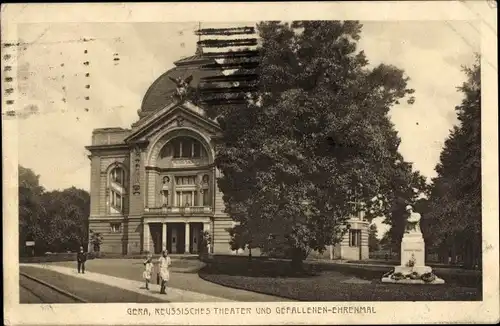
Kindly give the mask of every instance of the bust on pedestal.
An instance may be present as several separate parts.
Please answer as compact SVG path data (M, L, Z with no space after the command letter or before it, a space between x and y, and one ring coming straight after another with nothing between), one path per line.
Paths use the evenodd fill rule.
M419 213L413 212L413 206L409 205L405 208L409 214L407 221L405 232L402 239L401 246L401 265L395 267L393 271L385 274L382 278L382 282L393 283L420 284L444 284L444 281L432 273L432 268L425 265L425 242L420 227L420 221L421 217Z

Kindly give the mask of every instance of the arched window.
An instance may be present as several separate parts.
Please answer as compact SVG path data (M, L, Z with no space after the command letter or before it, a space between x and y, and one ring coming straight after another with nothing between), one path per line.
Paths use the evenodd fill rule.
M116 167L111 171L110 176L111 181L118 184L123 186L124 184L124 170L120 167Z
M206 157L207 153L205 149L199 141L193 138L189 137L178 137L169 142L173 150L173 158L199 158Z
M121 167L117 166L112 169L109 174L109 202L110 213L119 214L123 213L124 205L124 198L126 194L125 177L125 170Z

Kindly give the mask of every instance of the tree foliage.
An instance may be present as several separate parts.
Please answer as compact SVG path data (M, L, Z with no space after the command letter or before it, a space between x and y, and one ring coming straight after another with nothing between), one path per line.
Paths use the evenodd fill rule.
M76 249L88 241L88 221L90 205L90 196L87 191L73 187L60 191L46 191L39 185L39 177L30 169L19 166L19 234L20 248L24 248L24 241L29 240L35 241L35 250L39 253L50 251L57 252Z
M455 109L458 118L459 124L453 128L444 145L439 162L436 167L437 177L433 179L432 187L429 193L429 218L433 225L429 230L433 239L436 243L453 249L449 251L453 260L455 255L450 252L461 253L466 264L470 266L480 265L481 247L481 112L481 81L479 56L471 68L463 68L468 79L457 89L464 94L463 100Z
M354 199L364 204L368 210L372 205L378 208L385 203L381 200L372 201L378 195L385 199L391 192L397 159L402 160L397 151L400 140L388 116L389 108L414 92L407 87L408 79L400 69L384 64L370 69L363 51L356 51L362 25L354 21L301 21L290 24L279 22L263 22L259 24L261 62L258 68L259 80L259 92L247 105L214 110L210 114L217 117L224 134L217 147L216 163L222 174L218 181L226 206L226 211L240 225L233 235L254 246L265 247L271 237L281 237L291 249L294 257L302 257L311 250L324 251L325 246L339 241L347 218L361 208L350 203Z
M18 171L19 181L18 185L19 197L19 248L25 248L25 241L33 241L41 234L40 225L40 219L44 214L44 210L41 199L41 196L44 191L39 182L39 176L35 174L32 170L19 166Z
M379 244L380 248L384 250L392 250L393 248L393 241L392 241L390 232L385 232L382 238L380 239Z
M399 159L396 164L392 181L393 182L389 189L383 197L384 204L382 205L382 209L377 211L378 216L385 216L384 224L391 225L387 233L392 244L391 246L394 251L399 252L401 242L404 232L408 215L406 208L407 205L412 205L415 211L420 213L419 196L425 193L428 188L425 177L422 176L419 171L412 170L412 165Z

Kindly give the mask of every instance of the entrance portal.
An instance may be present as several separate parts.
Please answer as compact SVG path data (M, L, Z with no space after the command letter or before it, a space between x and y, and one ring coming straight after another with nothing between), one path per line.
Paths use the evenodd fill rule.
M190 223L190 253L195 254L201 252L202 250L201 246L203 245L203 223Z
M152 252L155 254L160 254L162 250L162 224L160 223L149 223L151 238L153 242L153 248Z
M185 223L167 223L167 249L169 253L176 254L181 254L185 253Z
M192 222L194 223L167 223L167 231L166 248L170 254L182 254L187 253L196 254L203 251L203 223ZM162 241L163 223L149 223L151 238L153 245L151 252L155 254L160 254L164 247ZM189 238L190 239L186 239L186 234ZM188 236L185 231L189 232Z

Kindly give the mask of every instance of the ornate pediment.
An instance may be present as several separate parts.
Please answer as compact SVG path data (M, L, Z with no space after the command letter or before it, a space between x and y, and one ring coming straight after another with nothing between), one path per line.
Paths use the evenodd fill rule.
M212 136L218 134L220 129L217 123L206 116L205 111L201 108L188 101L179 101L170 104L166 107L151 114L147 117L143 118L139 123L135 125L130 136L125 141L129 143L140 141L147 141L152 138L158 133L167 129L179 127L187 127L199 130L205 134Z

